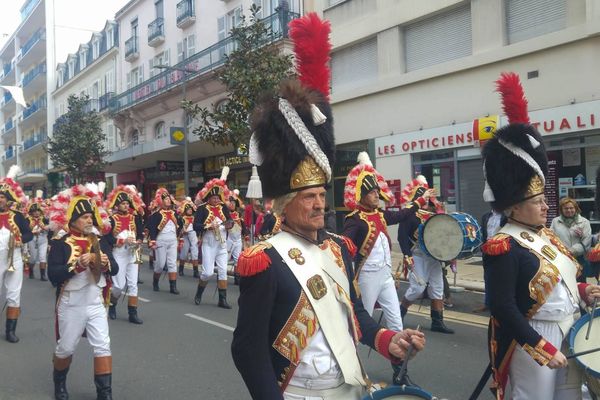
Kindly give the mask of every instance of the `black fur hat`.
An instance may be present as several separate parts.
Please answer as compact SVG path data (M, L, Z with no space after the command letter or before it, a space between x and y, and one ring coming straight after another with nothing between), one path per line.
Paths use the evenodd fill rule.
M484 174L486 185L484 192L484 200L490 203L495 210L502 211L520 202L543 193L548 162L545 148L540 135L530 123L527 113L527 104L518 75L511 73L503 74L497 82L498 90L502 96L503 108L510 124L498 130L493 138L486 143L482 151Z

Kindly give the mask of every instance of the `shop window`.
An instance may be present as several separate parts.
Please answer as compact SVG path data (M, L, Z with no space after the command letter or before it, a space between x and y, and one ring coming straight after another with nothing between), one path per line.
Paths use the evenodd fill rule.
M155 138L158 139L165 137L166 135L165 123L162 121L161 121L157 123L155 127Z
M454 153L450 152L442 152L420 153L413 156L414 175L424 175L429 185L437 190L438 199L443 202L448 206L448 211L456 211L456 191Z

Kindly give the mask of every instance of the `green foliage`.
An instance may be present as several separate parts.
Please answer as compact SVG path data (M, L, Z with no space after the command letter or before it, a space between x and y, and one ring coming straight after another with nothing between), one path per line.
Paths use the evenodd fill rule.
M249 116L261 94L268 91L274 91L281 80L293 76L293 67L292 56L288 54L282 54L282 48L268 43L272 33L270 27L256 17L260 7L253 5L251 9L251 16L247 21L244 17L239 26L231 30L231 46L235 46L234 50L225 56L224 66L216 72L217 78L227 89L227 99L215 107L201 107L190 102L184 102L183 106L190 115L201 123L193 132L202 140L217 145L232 145L237 148L241 144L248 143L251 133L249 122Z
M101 119L96 111L91 110L89 96L79 96L71 95L68 99L68 112L56 120L53 131L53 137L49 141L48 153L55 167L64 168L73 179L73 183L84 183L85 180L96 176L105 166L104 158L110 153L104 148L104 134L101 128Z

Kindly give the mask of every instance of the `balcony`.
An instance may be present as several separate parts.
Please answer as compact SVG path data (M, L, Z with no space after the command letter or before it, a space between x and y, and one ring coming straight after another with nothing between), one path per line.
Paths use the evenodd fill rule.
M25 151L41 143L43 143L47 140L47 136L46 132L38 132L24 141L23 144L23 151Z
M113 98L110 105L110 110L112 114L118 113L170 90L179 85L183 82L183 72L173 69L184 69L195 72L188 74L188 80L211 71L224 64L226 54L230 54L235 48L236 43L229 37L189 57L169 70L164 71ZM297 13L285 12L278 12L262 20L269 29L269 33L265 40L264 45L269 45L287 37L288 32L287 25L292 19L300 17Z
M83 109L83 111L87 113L94 112L98 112L99 110L99 100L97 99L89 99L88 102Z
M42 109L45 110L47 104L46 101L46 97L44 96L39 98L31 104L28 108L23 111L23 121L29 118L30 117L38 111Z
M14 157L15 155L14 151L14 147L13 146L9 146L9 147L6 151L5 149L5 154L4 156L5 160L8 160Z
M139 56L138 42L138 38L139 37L135 36L130 38L125 41L125 60L129 62L136 60Z
M14 121L11 117L4 125L3 130L3 134L6 134L13 130L15 127Z
M1 83L5 85L14 85L15 83L14 64L13 62L9 62L5 64L4 64L2 69L2 73L0 75L0 83Z
M164 18L157 18L148 25L148 45L152 47L156 47L164 42L165 38L164 31Z
M176 13L177 28L183 29L193 24L196 20L194 6L194 0L182 0L177 4Z
M40 63L39 65L28 72L23 78L22 82L22 86L25 87L29 85L35 78L42 74L46 74L46 64L44 63Z
M34 33L26 43L22 46L17 55L17 62L21 65L28 65L34 61L42 58L45 53L46 48L42 43L45 39L45 29L40 29Z
M113 92L108 92L100 97L99 100L99 110L97 111L101 112L105 110L109 107L111 99L114 97L115 93Z
M47 177L46 176L47 168L28 168L24 169L23 173L17 177L20 183L38 183L46 181Z

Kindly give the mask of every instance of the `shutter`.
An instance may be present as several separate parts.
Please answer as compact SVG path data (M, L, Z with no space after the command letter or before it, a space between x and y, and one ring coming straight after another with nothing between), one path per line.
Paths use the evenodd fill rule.
M187 37L187 52L188 56L191 56L195 54L195 36L196 35L192 34Z
M467 213L471 215L479 221L480 221L483 214L489 211L490 207L484 202L483 198L484 182L482 170L482 159L458 161L458 178L460 194L458 211Z
M126 83L127 89L130 89L132 86L132 77L133 71L132 71L126 74Z
M154 68L154 61L155 61L152 57L148 62L149 66L149 70L150 78L151 78L156 74L159 72ZM161 63L157 63L158 66Z
M218 40L220 41L226 38L226 27L225 20L226 16L223 16L218 18L217 22L217 26Z
M461 58L472 54L472 36L470 4L449 11L426 19L406 26L404 32L406 67L407 72L438 64L455 59Z
M371 82L377 80L378 71L377 60L377 38L374 37L370 39L333 53L331 60L332 78L332 89L333 91L355 87L359 87Z
M506 0L506 18L508 43L514 43L560 30L566 28L567 7L566 0Z
M185 56L183 42L177 42L177 61L178 63L183 61L186 57Z
M144 78L143 65L140 65L138 68L138 80L136 84L141 84L143 82Z
M164 53L164 64L166 65L170 65L170 49L167 49Z

